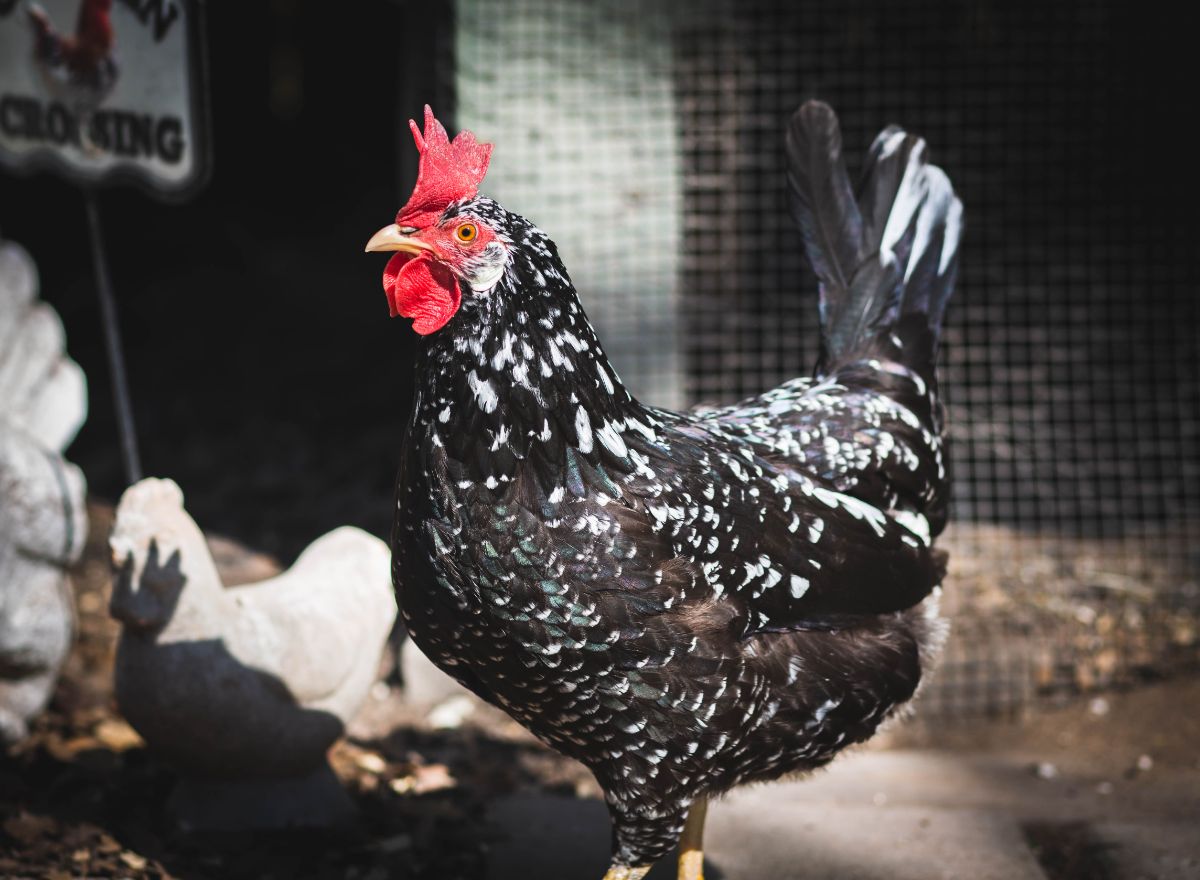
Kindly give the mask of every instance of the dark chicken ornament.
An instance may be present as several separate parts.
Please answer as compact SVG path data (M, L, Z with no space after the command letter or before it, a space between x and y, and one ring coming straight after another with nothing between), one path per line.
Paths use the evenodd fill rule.
M935 606L946 557L931 544L945 524L948 495L935 367L942 314L953 287L962 210L944 173L926 162L924 141L892 127L874 141L856 190L844 170L837 119L825 104L807 103L794 114L787 132L791 207L820 284L822 355L816 377L797 379L733 406L680 414L642 405L621 384L586 317L553 242L529 221L476 194L491 150L464 131L452 143L427 107L418 184L407 206L366 246L368 251L395 251L383 278L392 313L413 318L420 342L415 410L404 441L393 542L393 575L408 632L430 658L482 698L505 709L551 746L587 764L603 787L613 822L612 880L639 878L680 840L680 877L699 878L706 800L735 786L820 767L846 746L866 739L913 694L945 637Z

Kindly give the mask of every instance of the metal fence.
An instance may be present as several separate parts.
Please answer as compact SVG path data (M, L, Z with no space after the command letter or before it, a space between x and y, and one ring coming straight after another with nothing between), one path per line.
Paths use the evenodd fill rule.
M848 160L861 159L876 130L893 121L923 135L966 203L967 225L959 287L945 334L943 386L950 413L956 511L945 540L954 557L945 601L957 627L939 675L925 693L926 712L953 716L1016 712L1041 696L1071 694L1198 665L1200 602L1200 333L1194 219L1171 209L1170 172L1155 165L1165 133L1130 111L1145 104L1145 78L1122 30L1125 8L1106 2L782 2L713 0L645 5L623 0L579 4L544 0L458 0L454 22L457 122L501 143L489 191L538 221L558 242L623 377L654 403L729 402L810 370L816 354L815 286L784 202L782 126L802 99L819 96L838 109Z

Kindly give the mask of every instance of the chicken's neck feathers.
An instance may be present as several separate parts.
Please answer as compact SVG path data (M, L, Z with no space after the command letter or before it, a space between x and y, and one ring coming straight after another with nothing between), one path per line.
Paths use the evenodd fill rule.
M554 450L553 460L564 461L567 446L587 454L597 444L597 434L631 416L645 418L646 409L629 393L608 359L550 239L530 225L513 235L513 257L501 280L491 292L465 297L460 311L443 330L424 338L418 354L417 396L410 440L457 449L462 459L481 481L493 476L485 462L491 453L504 460L514 449L519 460L530 444L545 444ZM464 447L473 442L477 455L464 455Z

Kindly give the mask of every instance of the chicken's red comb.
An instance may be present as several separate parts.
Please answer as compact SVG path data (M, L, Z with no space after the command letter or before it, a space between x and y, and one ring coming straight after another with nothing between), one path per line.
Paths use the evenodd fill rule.
M396 223L402 226L423 227L435 222L452 202L473 197L486 174L493 145L478 142L470 131L461 131L451 143L445 129L427 104L424 109L424 134L420 132L415 121L410 119L410 127L420 155L418 177L413 193L397 215Z

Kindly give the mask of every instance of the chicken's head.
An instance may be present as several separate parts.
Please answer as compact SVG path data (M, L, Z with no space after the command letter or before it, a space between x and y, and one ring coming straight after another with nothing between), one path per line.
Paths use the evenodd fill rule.
M471 133L463 130L452 142L427 105L423 134L413 120L409 122L420 156L418 179L412 195L391 224L378 231L368 243L365 250L396 252L385 268L383 283L392 315L413 318L413 329L423 336L434 332L450 321L461 306L464 285L472 292L483 293L494 287L505 271L510 243L494 212L487 210L491 200L475 199L478 187L486 173L493 145L479 143Z

